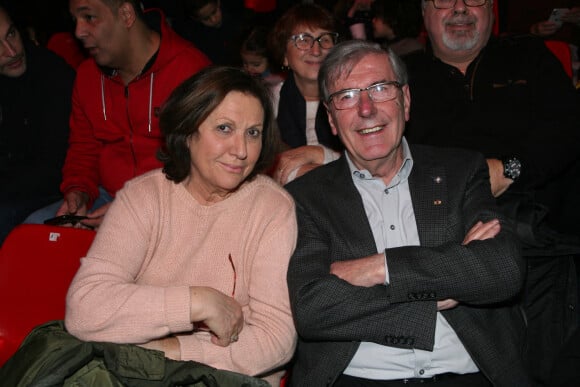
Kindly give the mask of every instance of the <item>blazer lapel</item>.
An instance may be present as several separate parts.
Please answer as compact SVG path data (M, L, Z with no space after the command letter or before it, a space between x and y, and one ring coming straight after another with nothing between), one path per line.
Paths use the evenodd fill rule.
M334 237L340 240L340 245L349 250L350 254L346 254L345 258L360 257L376 253L377 250L361 197L352 180L349 167L345 157L341 157L335 164L333 173L328 174L321 187L326 198L325 203L329 216L330 222L337 226L333 228L338 233Z
M446 170L441 165L433 165L421 158L413 155L414 163L412 172L409 178L409 183L411 195L420 241L422 246L430 247L439 245L443 243L447 224L447 217L448 191Z

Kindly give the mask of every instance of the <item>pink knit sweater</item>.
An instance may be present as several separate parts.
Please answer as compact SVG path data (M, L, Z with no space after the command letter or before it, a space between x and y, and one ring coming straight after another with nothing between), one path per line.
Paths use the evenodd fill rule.
M159 169L130 181L119 191L104 220L90 249L72 283L67 296L66 327L74 335L83 340L139 344L174 334L179 339L182 360L194 360L215 367L252 375L260 374L286 363L294 352L296 336L289 305L286 275L289 259L295 247L297 232L294 205L290 196L271 179L260 175L224 200L209 206L200 205L183 186L167 180ZM193 326L190 320L190 286L209 286L231 296L234 282L234 271L227 257L231 253L237 274L235 298L243 307L245 322L238 341L224 348L211 343L209 332L192 332Z

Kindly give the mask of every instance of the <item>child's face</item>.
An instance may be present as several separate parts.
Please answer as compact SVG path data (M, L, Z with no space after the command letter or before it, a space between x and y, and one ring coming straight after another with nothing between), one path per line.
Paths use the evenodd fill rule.
M215 2L211 2L206 5L199 10L196 16L196 19L207 27L218 28L222 25L222 14L219 0Z
M241 52L241 56L243 65L243 69L251 75L254 76L259 76L268 69L268 61L266 57L254 53L246 52Z

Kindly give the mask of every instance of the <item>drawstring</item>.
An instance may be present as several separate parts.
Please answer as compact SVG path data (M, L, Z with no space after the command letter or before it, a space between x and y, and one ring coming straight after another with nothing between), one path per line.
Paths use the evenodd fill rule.
M104 76L105 75L101 74L101 93L102 109L105 122L106 120L107 122L106 108L104 90Z
M153 110L152 103L153 86L154 78L154 74L152 71L150 78L150 88L149 103L148 122L148 129L149 133L151 133L152 119L152 108Z
M150 80L150 90L149 101L148 124L148 132L151 133L152 129L152 125L153 95L154 73L151 73ZM101 74L101 97L103 116L105 121L107 121L106 107L104 89L104 83L105 79L103 74Z

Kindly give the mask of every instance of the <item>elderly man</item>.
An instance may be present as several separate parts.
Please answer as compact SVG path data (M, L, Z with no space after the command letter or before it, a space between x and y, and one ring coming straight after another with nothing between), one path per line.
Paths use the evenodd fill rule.
M488 166L492 191L504 213L516 222L516 228L528 266L526 282L522 300L527 320L526 362L537 383L546 383L555 358L562 345L577 325L577 289L572 254L578 254L580 228L577 221L580 208L577 204L580 162L579 157L580 141L578 100L571 82L558 61L545 46L542 40L529 37L492 38L493 4L491 0L434 0L422 2L424 22L430 39L426 51L405 57L410 76L409 85L414 100L406 135L409 142L445 147L458 147L476 150L484 154ZM323 163L322 158L312 154L299 159L289 160L286 170L308 163Z
M69 7L76 24L75 34L92 58L82 63L78 68L73 95L73 107L70 122L71 135L60 188L64 196L64 201L38 211L28 218L27 222L38 223L55 215L88 215L89 219L82 221L85 226L98 227L116 193L129 179L161 166L155 155L163 141L158 124L158 113L162 104L177 85L210 63L206 56L191 44L180 37L166 24L164 15L154 10L143 13L138 0L70 0Z
M524 332L523 320L513 299L520 291L524 276L524 266L510 225L496 208L491 192L487 167L481 154L469 151L408 145L402 134L412 105L405 67L396 56L369 42L349 41L337 45L326 58L320 70L321 91L333 131L345 145L346 153L341 159L316 169L286 186L296 201L299 230L297 248L291 260L288 275L291 303L300 340L290 382L292 386L396 386L412 382L435 382L441 386L528 386L529 382L520 359L521 340Z
M576 328L577 310L575 272L570 254L578 253L578 192L572 192L580 178L578 172L580 141L578 101L571 81L556 58L551 54L540 39L527 37L492 38L493 13L491 0L435 0L422 2L424 20L430 43L425 52L406 58L410 76L409 83L414 103L407 131L408 142L447 147L460 147L480 151L486 158L491 178L492 191L504 213L515 220L528 267L523 302L528 324L526 350L526 363L536 382L541 385L547 383L553 361L565 339ZM576 234L576 238L565 234Z
M13 19L14 14L0 1L0 179L2 186L0 190L0 246L11 229L20 223L33 211L60 198L59 185L62 177L61 171L65 156L68 136L68 120L71 108L71 97L75 72L64 60L45 48L35 46L27 39L22 37Z

